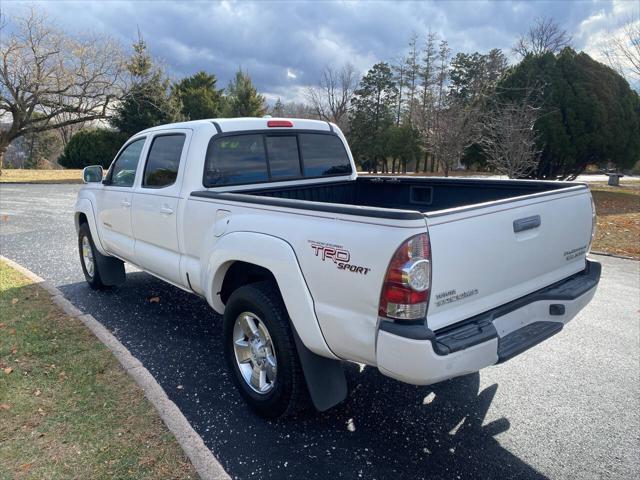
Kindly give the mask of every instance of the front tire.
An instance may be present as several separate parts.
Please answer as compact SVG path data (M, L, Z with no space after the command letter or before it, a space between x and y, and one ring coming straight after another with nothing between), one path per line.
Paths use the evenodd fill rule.
M94 289L103 289L107 288L102 281L99 268L98 266L97 255L99 255L95 247L88 224L84 223L79 227L78 240L80 261L85 278L90 287Z
M238 288L230 297L225 307L223 336L225 358L235 384L243 398L256 413L266 418L272 418L293 415L308 406L308 392L298 357L287 312L279 292L273 282L260 282Z

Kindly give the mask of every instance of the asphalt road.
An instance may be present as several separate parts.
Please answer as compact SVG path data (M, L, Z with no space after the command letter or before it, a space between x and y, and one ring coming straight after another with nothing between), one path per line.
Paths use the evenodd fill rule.
M384 377L371 368L348 367L349 399L328 412L304 418L266 422L246 409L231 383L224 364L220 339L221 321L202 300L140 272L129 272L126 285L108 292L92 292L84 282L78 258L72 211L78 185L1 185L0 190L0 252L57 285L72 302L104 324L141 360L180 408L231 476L242 478L403 478L637 478L640 474L640 262L597 256L605 269L594 301L562 332L541 345L507 363L476 374L429 387L412 387ZM152 304L148 299L158 296L161 302Z

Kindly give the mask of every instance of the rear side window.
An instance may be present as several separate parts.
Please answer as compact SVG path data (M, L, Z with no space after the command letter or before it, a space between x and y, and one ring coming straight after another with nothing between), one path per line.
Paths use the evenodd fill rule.
M282 134L268 132L267 134L244 134L212 138L207 149L203 182L205 187L246 184L297 178L309 178L336 175L343 175L352 173L350 161L340 138L331 134L301 133L289 132Z
M109 185L121 187L130 187L133 185L138 164L142 149L146 140L142 138L132 142L124 148L113 164L108 175L109 181Z
M300 159L299 160L297 136L267 136L266 141L270 171L272 178L292 177L296 178L301 176Z
M262 135L239 135L213 139L208 146L205 165L204 186L225 185L262 182L269 179L263 137Z
M158 135L154 138L150 148L146 163L142 186L148 188L160 188L169 186L175 183L177 176L183 147L185 140L185 134Z
M304 162L304 171L305 177L315 177L329 175L348 174L352 173L351 164L341 140L337 136L316 134L299 134L300 145Z

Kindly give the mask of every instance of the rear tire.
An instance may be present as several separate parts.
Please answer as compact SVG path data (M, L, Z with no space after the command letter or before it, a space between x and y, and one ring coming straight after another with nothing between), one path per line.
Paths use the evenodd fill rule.
M298 356L288 315L279 291L273 282L266 281L243 286L234 291L228 301L225 308L223 337L225 358L235 384L247 404L259 415L266 418L272 418L292 415L301 411L309 404L309 396Z
M94 289L104 289L108 287L102 282L98 265L97 256L100 255L97 251L91 235L90 229L88 224L84 223L79 227L78 240L80 261L85 278L90 287Z

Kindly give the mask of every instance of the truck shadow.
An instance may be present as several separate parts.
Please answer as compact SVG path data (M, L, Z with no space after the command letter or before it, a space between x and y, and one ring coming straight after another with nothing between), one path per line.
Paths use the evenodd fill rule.
M182 411L230 475L235 478L404 478L545 478L542 474L502 446L495 437L511 428L508 419L488 414L498 388L497 384L481 389L479 373L426 387L415 387L384 377L373 368L349 364L346 371L351 393L343 403L324 413L309 412L297 418L266 421L254 415L244 404L231 382L224 363L221 340L221 318L213 313L205 301L162 282L144 273L128 273L125 286L102 292L93 292L82 282L60 287L67 298L106 326L148 369Z

